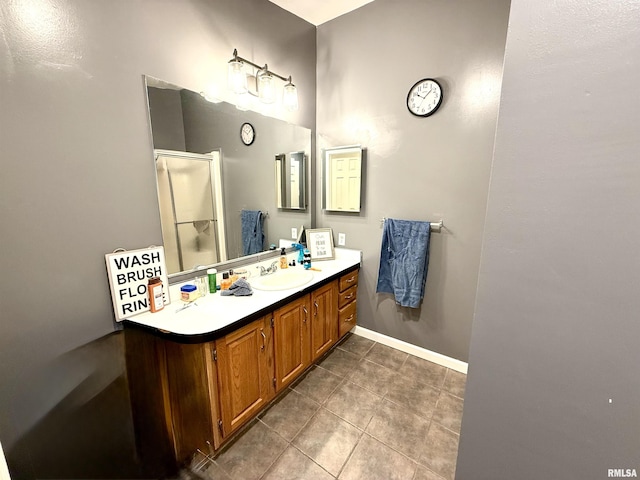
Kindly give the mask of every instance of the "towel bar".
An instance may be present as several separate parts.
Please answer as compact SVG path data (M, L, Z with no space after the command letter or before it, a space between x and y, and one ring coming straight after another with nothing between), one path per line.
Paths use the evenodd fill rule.
M441 232L442 228L444 227L443 220L438 221L440 222L430 222L430 230L436 232ZM385 221L386 221L386 217L381 218L381 226L383 226Z
M269 212L267 211L260 211L262 212L262 216L265 217L269 217ZM242 214L242 210L240 210L239 209L238 214Z

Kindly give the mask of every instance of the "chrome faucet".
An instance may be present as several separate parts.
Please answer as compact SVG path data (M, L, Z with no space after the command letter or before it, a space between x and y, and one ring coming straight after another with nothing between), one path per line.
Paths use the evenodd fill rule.
M262 266L260 266L260 276L263 276L275 273L277 271L278 267L278 263L279 262L275 261L266 269Z

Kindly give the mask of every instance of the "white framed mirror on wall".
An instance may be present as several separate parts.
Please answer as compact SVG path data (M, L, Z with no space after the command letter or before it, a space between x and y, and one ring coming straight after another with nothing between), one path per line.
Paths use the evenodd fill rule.
M362 192L364 149L359 145L323 149L323 207L324 211L341 212L360 212Z
M275 172L276 204L279 209L296 210L303 210L307 209L306 190L307 157L304 152L292 152L288 154L278 154L275 158Z

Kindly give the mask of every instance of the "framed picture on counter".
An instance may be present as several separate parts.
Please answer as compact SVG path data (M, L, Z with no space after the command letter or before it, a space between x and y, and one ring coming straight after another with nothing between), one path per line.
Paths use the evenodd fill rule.
M320 229L312 229L306 230L307 247L310 251L312 260L331 260L335 258L335 254L333 240L332 228L322 228Z

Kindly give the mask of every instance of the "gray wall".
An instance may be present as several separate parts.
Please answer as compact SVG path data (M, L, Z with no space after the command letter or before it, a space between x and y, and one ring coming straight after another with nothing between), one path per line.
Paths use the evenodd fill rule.
M509 0L377 0L357 10L320 26L318 30L318 148L360 143L367 148L364 208L359 215L320 214L318 220L319 226L332 227L336 238L339 232L346 233L347 246L363 250L364 261L358 295L359 325L461 360L467 361L479 264L481 243L499 98L503 56L509 10ZM419 310L399 308L390 296L375 293L380 254L382 217L437 221L443 219L447 229L432 235L428 277L424 302ZM444 87L444 102L436 114L427 118L414 117L406 108L406 94L414 83L425 77L435 77ZM318 161L318 182L321 165Z
M2 154L0 228L0 303L2 311L0 351L0 438L14 477L95 478L96 457L101 459L103 477L131 476L135 473L130 412L126 407L122 343L114 323L103 255L119 247L134 249L162 242L151 145L142 75L149 74L198 92L217 82L225 96L227 63L234 47L245 57L292 75L300 94L300 110L294 114L274 111L274 116L315 129L315 86L316 42L314 27L264 0L170 1L140 0L60 0L42 3L29 15L22 2L3 2L0 6L0 142ZM99 419L110 428L87 428Z
M502 96L486 224L457 472L457 480L607 479L609 469L640 469L640 374L639 273L640 269L638 207L640 203L640 117L638 89L640 82L640 10L636 1L594 2L543 0L535 3L513 0L506 50Z

